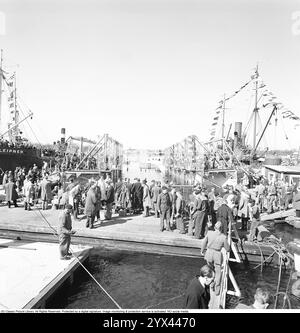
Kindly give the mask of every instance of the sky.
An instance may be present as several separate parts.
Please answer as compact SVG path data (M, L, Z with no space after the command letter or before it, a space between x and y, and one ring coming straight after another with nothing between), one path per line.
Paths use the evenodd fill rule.
M4 69L17 72L18 93L27 107L34 113L33 119L30 123L35 135L30 129L26 129L27 136L35 142L37 137L41 143L52 143L60 138L60 128L66 128L66 136L82 136L95 140L100 135L107 133L128 148L163 149L192 134L197 135L201 141L207 141L215 109L224 94L230 94L249 80L257 63L262 78L267 86L287 108L300 117L300 0L290 0L121 0L0 0L0 45L4 53ZM242 121L244 126L251 114L251 96L253 92L251 85L234 101L229 103L225 114L227 122ZM295 127L295 121L288 121L283 124L288 137L277 134L276 130L268 134L267 145L274 144L276 148L299 148L300 126ZM266 118L268 111L260 116Z

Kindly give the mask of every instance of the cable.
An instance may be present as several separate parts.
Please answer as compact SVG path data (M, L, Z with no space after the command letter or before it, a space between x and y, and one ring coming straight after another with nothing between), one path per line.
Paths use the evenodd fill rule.
M84 269L89 275L96 283L101 289L112 301L119 309L122 309L118 303L113 299L113 297L108 294L108 293L100 284L94 277L86 268L80 261L76 255L75 256L73 249L72 251L71 247L69 248L73 256ZM53 228L44 215L38 207L36 208L44 220L48 225L54 232L54 235L58 237L57 231ZM36 213L35 209L34 212Z
M274 307L276 310L278 298L279 289L281 280L281 272L282 264L282 260L281 256L279 257L280 261L279 273L278 280L276 294Z
M251 242L254 244L258 246L260 253L261 257L261 261L260 265L259 265L256 267L261 266L261 272L262 274L264 259L263 253L261 249L261 248L257 242Z

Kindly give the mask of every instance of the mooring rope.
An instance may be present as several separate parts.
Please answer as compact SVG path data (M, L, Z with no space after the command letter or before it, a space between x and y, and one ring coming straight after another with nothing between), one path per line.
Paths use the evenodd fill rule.
M95 282L100 288L110 299L119 309L123 309L121 307L107 291L101 285L88 270L81 262L70 247L69 249L73 256L78 262L82 267ZM57 230L53 228L44 215L38 207L36 207L43 219L54 232L54 235L58 237ZM36 213L37 213L35 210L33 211Z

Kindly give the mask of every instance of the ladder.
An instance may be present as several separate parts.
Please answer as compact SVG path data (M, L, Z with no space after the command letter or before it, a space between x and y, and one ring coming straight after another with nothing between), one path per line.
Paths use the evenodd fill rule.
M232 226L232 222L230 220L228 227L228 242L234 256L234 258L230 258L230 251L227 252L223 247L222 252L221 250L222 255L221 278L220 294L217 297L212 290L211 293L211 297L210 308L221 309L225 309L226 305L226 296L227 294L239 297L241 296L241 292L230 268L229 262L236 262L241 263L241 260L234 242L232 242L232 236L231 238L232 231L236 232L235 226ZM228 290L228 283L229 279L232 284L234 289L235 290Z

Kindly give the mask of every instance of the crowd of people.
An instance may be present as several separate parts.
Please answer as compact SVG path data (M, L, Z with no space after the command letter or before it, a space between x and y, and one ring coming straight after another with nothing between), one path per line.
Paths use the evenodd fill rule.
M6 140L0 138L0 149L36 149L36 147L30 144L23 141L19 142L13 142Z
M269 182L262 178L253 187L246 174L236 186L226 186L220 190L213 186L207 188L201 184L196 184L191 195L187 198L183 196L182 188L173 184L167 180L163 182L152 180L149 186L146 178L142 181L136 177L132 183L129 178L119 179L114 183L109 175L90 179L84 184L73 178L67 181L65 174L57 170L56 178L51 180L47 163L40 169L35 165L27 171L23 168L18 167L13 171L5 171L2 175L2 184L6 193L7 207L18 206L17 200L20 195L24 198L24 210L31 210L34 205L41 201L43 210L49 209L49 204L55 209L64 209L60 215L59 232L61 260L70 259L69 249L71 237L75 232L72 228L71 213L76 221L82 213L86 216L86 227L93 229L96 222L102 223L100 211L105 210L104 216L106 221L112 219L113 210L121 216L129 214L141 214L145 218L151 215L160 219L159 227L161 232L177 229L179 233L198 239L203 239L201 251L207 263L201 270L199 275L191 282L186 295L186 308L207 308L209 299L207 287L213 288L215 294L219 296L221 285L222 248L226 251L230 250L227 235L230 227L238 239L237 222L241 222L241 230L246 232L248 241L253 241L257 239L261 212L271 213L279 209L285 210L292 207L296 208L296 216L300 218L300 185L290 184L281 180L273 180ZM258 290L257 299L261 299L262 290Z
M146 178L142 181L136 177L132 183L128 178L117 180L114 184L110 176L94 178L83 184L73 179L67 180L64 172L55 166L56 178L51 180L49 166L45 162L42 168L38 168L35 164L28 170L18 167L13 171L5 171L2 175L2 183L6 191L6 200L9 207L13 204L17 207L17 198L21 195L24 199L24 206L26 210L30 210L32 206L40 200L43 209L47 209L49 204L58 209L64 208L67 204L71 204L74 218L78 219L79 215L85 213L87 217L87 227L93 228L94 222L100 220L100 210L105 209L105 219L111 219L113 210L120 215L133 214L141 214L145 217L152 215L160 219L160 231L171 231L177 228L180 233L199 239L204 238L209 229L213 229L217 221L222 222L222 230L226 235L229 222L234 226L237 221L241 221L241 230L250 231L249 236L250 241L255 239L255 230L259 223L261 212L272 213L279 210L286 210L292 207L296 208L296 215L300 217L299 196L300 188L295 184L290 185L287 181L277 180L268 181L262 177L254 187L246 174L236 186L230 186L220 189L213 186L207 188L197 183L188 198L183 196L182 187L174 185L166 180L164 182L152 180L149 186Z

